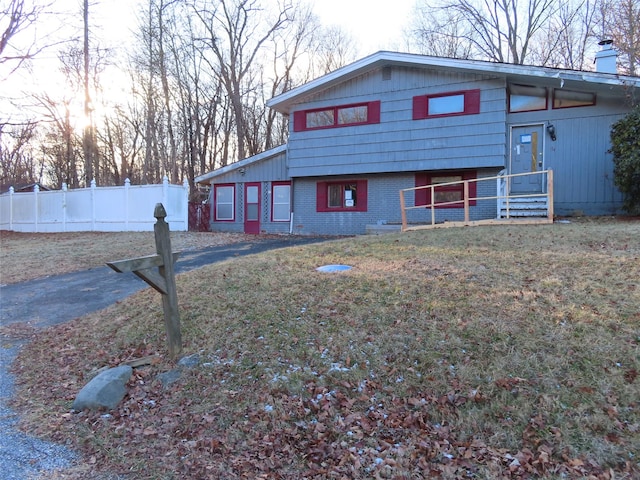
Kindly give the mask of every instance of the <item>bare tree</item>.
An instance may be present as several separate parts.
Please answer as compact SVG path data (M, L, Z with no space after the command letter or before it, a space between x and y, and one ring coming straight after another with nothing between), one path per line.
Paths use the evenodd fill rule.
M459 11L430 6L426 3L415 8L408 41L410 48L415 48L419 53L443 57L466 59L471 58L473 50L472 43L469 39L475 37L475 32L470 28L464 17Z
M357 55L357 50L356 43L353 36L348 32L339 26L335 25L325 27L321 27L317 29L318 33L311 39L314 44L311 51L313 57L311 73L314 77L328 73L342 67L356 59Z
M253 102L245 103L249 96L255 94L260 86L251 82L257 78L255 71L259 62L261 53L265 51L265 43L278 31L290 24L293 6L288 3L280 6L273 19L269 19L269 11L261 5L260 0L215 0L211 2L206 1L194 5L194 10L207 34L203 41L206 47L211 49L214 59L209 61L211 68L221 80L232 109L237 147L237 158L242 159L255 153L249 134L249 127L245 110Z
M33 4L28 6L25 4L25 0L9 0L8 4L4 2L0 8L0 65L11 64L10 70L5 74L9 74L19 68L23 62L32 58L43 48L36 46L32 41L20 46L13 42L18 37L24 36L27 31L34 26L45 7Z
M39 183L42 181L42 167L35 159L30 147L32 143L36 127L36 123L29 123L24 125L10 127L6 125L0 125L0 184L4 187L9 186L15 186L24 184Z
M460 35L458 38L469 44L461 50L470 52L470 56L499 62L520 64L525 63L529 54L532 40L537 33L542 29L557 10L559 2L552 0L442 0L434 11L443 14L439 21L445 24L447 16L455 20L455 26ZM427 38L438 38L437 32L429 25L424 25L422 29L414 29L414 35L421 35L423 31L427 33ZM451 34L446 31L441 38L446 41ZM455 48L454 52L458 52L460 47L454 41Z
M84 106L85 124L83 134L84 171L85 177L85 185L88 186L95 177L94 169L94 165L97 161L96 155L95 134L92 111L92 103L90 89L90 56L89 33L89 0L84 0L83 5L83 24L84 28L83 43L83 75L84 97Z
M622 72L631 75L640 75L640 0L602 0L602 39L608 38L613 40L614 44L620 55L618 59Z
M71 188L80 186L79 180L81 172L78 168L81 158L81 150L82 142L75 130L70 107L74 99L73 94L61 99L55 99L45 93L35 98L42 110L42 115L44 119L44 137L40 143L41 152L46 162L46 171L53 184L59 188L63 183L67 183Z
M598 0L579 0L575 1L560 2L556 12L540 30L532 43L530 51L531 63L559 68L565 68L577 70L589 69L593 57L589 54L594 51L598 40L596 29L599 20L598 9Z

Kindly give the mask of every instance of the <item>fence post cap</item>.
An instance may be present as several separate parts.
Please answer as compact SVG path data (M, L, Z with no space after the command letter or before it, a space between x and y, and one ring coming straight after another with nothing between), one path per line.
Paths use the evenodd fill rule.
M162 203L157 203L154 210L154 216L156 219L165 218L167 215L166 211Z

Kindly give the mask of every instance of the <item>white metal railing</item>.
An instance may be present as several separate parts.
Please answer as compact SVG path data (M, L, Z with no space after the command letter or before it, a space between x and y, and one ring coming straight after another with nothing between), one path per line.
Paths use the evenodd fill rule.
M545 218L530 219L528 223L553 223L553 170L506 175L502 174L492 177L488 177L429 185L404 189L400 190L400 200L402 220L402 231L406 231L411 229L436 227L436 209L443 206L462 205L464 212L464 220L460 222L448 222L446 226L453 226L474 225L492 223L505 223L499 219L506 216L508 221L511 217L511 212L518 199L544 199L546 210ZM526 194L510 194L510 187L513 177L522 177L538 175L542 178L541 183L546 185L544 193ZM497 218L472 221L470 219L470 203L479 200L497 200ZM452 186L463 184L463 198L459 200L435 203L435 193L437 188ZM496 182L496 195L470 197L469 188L470 183L486 182L491 181ZM407 212L414 209L426 209L430 209L430 222L416 226L408 227ZM423 189L429 190L430 200L426 205L415 205L415 192ZM414 205L407 206L405 195L408 191L414 193ZM546 183L542 180L546 178Z

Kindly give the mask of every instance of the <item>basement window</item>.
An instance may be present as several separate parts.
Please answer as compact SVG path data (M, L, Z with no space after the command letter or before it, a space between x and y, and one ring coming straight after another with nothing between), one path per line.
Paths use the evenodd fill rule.
M317 212L352 211L367 211L367 180L351 180L349 181L341 181L317 182Z
M425 172L416 174L415 179L415 187L430 185L443 185L434 188L434 202L435 208L464 208L464 180L474 180L478 177L476 171L467 171L463 172ZM431 207L431 188L420 189L415 191L415 205ZM469 184L469 198L475 198L477 194L477 182L471 181ZM472 206L476 204L476 200L470 200L468 205ZM447 205L437 205L443 203Z
M595 93L570 91L569 90L553 89L553 109L569 108L595 105L596 101L596 97Z

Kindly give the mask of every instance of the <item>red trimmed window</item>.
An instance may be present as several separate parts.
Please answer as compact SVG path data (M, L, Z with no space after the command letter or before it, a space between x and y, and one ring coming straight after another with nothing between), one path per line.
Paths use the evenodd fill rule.
M235 184L216 184L214 187L214 200L215 206L214 221L226 221L233 222L235 219Z
M587 106L592 106L596 104L596 93L571 91L567 90L553 89L553 99L552 108L554 109L569 108Z
M417 96L413 97L413 120L452 116L478 114L480 111L480 89L468 90L427 95Z
M290 213L291 209L290 204L291 194L290 196L291 182L272 182L272 197L271 220L274 222L290 222Z
M337 106L308 110L294 112L294 131L301 131L350 126L354 125L373 124L380 123L380 100L363 103Z
M367 180L351 180L345 181L317 182L317 212L350 211L367 211Z
M415 186L417 187L435 184L447 184L453 182L461 182L465 180L473 180L477 178L477 171L451 172L427 172L417 173L415 177ZM464 183L452 184L434 188L434 198L435 208L464 208ZM425 188L415 191L415 205L431 207L431 189ZM469 198L475 198L477 194L477 181L469 182ZM476 200L470 200L468 205L472 206L476 204ZM437 205L441 203L449 203L446 205Z

